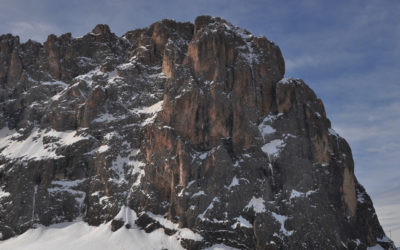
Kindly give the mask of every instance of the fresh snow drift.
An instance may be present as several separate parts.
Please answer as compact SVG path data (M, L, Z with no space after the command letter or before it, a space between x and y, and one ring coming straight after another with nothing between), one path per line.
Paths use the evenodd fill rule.
M156 230L150 233L147 233L136 226L135 221L137 218L136 212L124 206L115 218L124 221L125 225L130 225L129 229L124 226L115 232L111 232L111 222L96 227L90 226L86 223L82 221L69 222L57 224L46 227L40 225L33 229L30 229L20 236L4 241L0 241L0 249L27 250L51 250L55 249L60 250L89 250L110 249L123 250L127 249L142 250L155 250L164 249L177 250L184 249L180 243L181 239L202 240L201 236L186 228L181 229L175 224L163 218L159 218L160 222L168 228L172 228L178 231L171 236L166 235L162 228ZM208 249L231 249L219 245L215 248Z

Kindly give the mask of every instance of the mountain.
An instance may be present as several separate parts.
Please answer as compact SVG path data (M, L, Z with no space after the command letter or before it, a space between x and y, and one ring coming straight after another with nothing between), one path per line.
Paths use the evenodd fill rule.
M8 34L0 37L0 239L16 237L0 244L0 248L27 241L25 247L36 242L27 240L16 243L16 239L39 239L31 236L41 232L52 232L42 237L54 243L53 247L77 246L79 240L92 238L100 245L127 240L132 249L184 248L189 249L218 248L235 249L392 249L394 245L381 228L370 198L355 176L351 150L347 142L332 129L322 102L302 80L284 78L285 64L279 47L264 37L258 37L217 17L201 16L196 18L194 24L163 20L143 29L133 30L118 38L106 25L97 25L91 32L80 38L73 38L70 33L59 36L52 35L42 44L30 40L21 44L19 38ZM58 236L51 229L60 229Z

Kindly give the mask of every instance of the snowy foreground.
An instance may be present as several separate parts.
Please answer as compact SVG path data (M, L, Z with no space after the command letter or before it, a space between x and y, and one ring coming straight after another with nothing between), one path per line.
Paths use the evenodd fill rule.
M111 249L121 250L130 249L141 249L145 250L149 249L183 249L180 243L180 238L189 238L193 232L184 229L171 236L166 235L162 229L155 230L150 234L134 226L129 229L123 227L115 232L111 232L111 222L95 227L81 221L56 224L46 227L42 226L32 229L17 237L4 241L0 241L0 249L27 250L68 250L72 249L77 250L88 250ZM133 221L137 218L135 212L124 207L116 217L122 219L131 225L135 225ZM221 244L213 246L207 249L219 250L233 250L235 249Z
M155 249L159 250L164 248L170 250L183 249L176 237L165 235L162 228L151 233L147 233L137 228L128 229L124 227L115 232L111 231L110 223L100 225L99 227L90 226L84 222L69 222L53 225L48 227L40 226L38 228L32 229L17 237L1 242L0 243L0 249L27 250L35 250L39 249L44 250L68 250L72 249L77 250L91 250L110 249L123 250L127 249L146 250ZM206 249L211 250L236 250L236 248L229 247L222 244L218 244ZM379 246L369 247L368 250L382 250L383 248Z

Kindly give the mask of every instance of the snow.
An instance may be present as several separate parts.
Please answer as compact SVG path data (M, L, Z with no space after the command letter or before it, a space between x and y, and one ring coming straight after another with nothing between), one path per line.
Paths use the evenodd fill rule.
M55 185L62 186L64 188L71 188L76 186L80 184L86 180L87 179L79 179L75 180L62 180L52 181L52 184Z
M360 193L357 195L357 199L359 203L364 203L365 199L364 201L364 193Z
M293 234L293 231L287 231L284 226L285 222L288 218L287 216L280 215L276 213L272 212L271 213L275 220L279 222L281 225L281 229L280 229L285 235L289 236Z
M292 78L283 78L277 83L279 84L283 84L283 85L287 84L291 84L293 80Z
M201 195L205 195L204 190L203 192L202 190L192 195L192 197L201 196Z
M208 207L204 210L202 214L198 215L198 218L203 221L207 219L205 218L204 217L208 210L210 210L214 208L214 204L215 202L219 202L219 200L216 196L211 202Z
M146 107L138 108L133 110L135 111L132 111L136 113L149 114L153 114L158 112L162 110L162 107L163 101L160 101L150 106Z
M188 188L193 184L195 183L195 180L193 180L189 182L186 187Z
M109 141L110 140L114 138L122 138L120 134L116 131L111 131L113 132L110 132L104 135L103 139L104 137L104 139ZM124 141L122 144L123 145L124 143L128 143Z
M264 118L263 123L272 122L276 120L283 115L283 113L279 113L275 115L271 114L268 115Z
M1 187L0 189L0 200L9 196L10 196L10 193L9 192L5 192Z
M103 205L103 204L106 205L106 204L111 197L107 196L103 196L99 198L99 203Z
M163 100L152 105L147 107L137 108L133 110L134 113L139 114L150 114L151 116L147 118L144 122L142 122L141 126L144 126L153 123L157 115L157 113L161 111L162 110Z
M355 239L357 240L351 240L357 244L355 245L359 246L361 243L360 239Z
M0 132L0 142L2 142L2 140L9 137L10 136L15 135L13 134L17 132L15 130L11 130L7 128L9 127L5 127L1 129ZM6 145L4 144L0 144L1 145Z
M111 114L107 113L104 113L97 117L96 119L92 120L92 123L107 123L119 120L126 118L126 116L124 115L119 116L115 116Z
M296 191L297 190L292 190L291 192L290 199L301 197L304 197L304 193Z
M166 228L170 229L177 230L177 233L175 235L179 238L183 238L192 240L196 241L200 241L204 238L202 236L194 232L187 228L179 228L179 225L167 219L160 215L156 215L150 212L146 212L147 215L159 223Z
M262 151L266 153L269 157L277 157L279 153L285 145L285 143L283 140L279 139L275 139L266 144L261 147Z
M251 39L253 38L253 35L238 27L232 25L230 29L228 30L234 30L235 34L241 37L244 42L245 42L245 46L242 46L242 49L244 49L241 54L247 61L249 64L250 65L251 65L258 62L258 57L257 53L254 52Z
M269 125L265 124L261 124L259 127L259 130L262 136L265 137L267 135L268 135L272 134L277 131Z
M235 186L239 185L239 180L235 177L237 176L234 176L231 183L228 187L228 189L230 189Z
M127 70L135 67L134 61L135 63L134 59L133 61L119 65L117 67L118 70Z
M204 152L198 152L194 154L196 156L194 157L198 157L200 160L204 160L205 159L215 152L221 147L219 146L215 146L217 147L214 147L208 151Z
M185 189L183 188L178 194L179 197L183 197Z
M217 244L215 245L214 245L208 248L203 249L205 250L239 250L239 249L227 246L223 244Z
M56 224L46 227L40 225L34 229L30 229L23 234L5 241L0 242L0 249L27 250L34 250L38 249L45 250L50 250L54 249L61 250L87 250L110 249L134 249L138 250L157 249L165 249L177 250L183 249L180 243L181 239L184 238L199 240L201 236L187 229L178 229L178 232L171 236L166 235L163 228L158 229L150 233L146 233L145 231L138 228L134 223L137 218L136 212L126 207L122 207L120 211L115 218L123 220L126 224L130 224L131 228L122 227L116 232L111 231L111 222L96 227L90 226L84 222L79 221ZM213 248L216 249L225 249L223 248Z
M261 213L266 211L266 210L263 198L256 198L253 196L252 198L246 206L245 209L248 209L253 208L253 210L257 213Z
M121 220L125 222L125 224L128 224L132 226L135 225L135 221L137 220L137 216L135 212L129 208L125 206L122 206L119 212L115 217L114 219L119 220Z
M125 173L125 169L123 168L128 168L128 174L131 175L139 174L137 181L137 183L139 181L140 183L140 179L142 175L141 171L145 165L143 162L132 159L139 153L139 149L131 149L131 151L127 156L123 156L119 155L117 157L112 163L111 167L114 172L114 173L118 175L118 179L112 179L112 181L116 181L117 183L121 183L126 182Z
M69 85L67 83L60 81L55 81L51 82L41 82L41 85L54 86L61 86L63 89L51 98L51 100L55 101L59 99L66 91Z
M93 82L93 76L101 75L105 74L100 70L100 67L98 67L93 70L90 71L85 74L81 74L81 75L75 77L74 80L76 82L84 81L89 85L87 86L91 86Z
M66 92L66 89L63 90L56 94L52 97L51 96L51 100L55 101L59 100L62 95Z
M111 72L107 73L102 72L99 67L96 68L90 71L85 74L80 74L82 75L76 76L73 80L74 84L66 87L66 88L55 95L51 98L51 100L56 101L60 99L68 90L76 86L82 81L86 83L88 87L92 87L93 83L93 77L96 76L107 76L107 81L108 83L112 83L118 78L119 78L115 70ZM61 83L57 82L58 86L59 85Z
M77 135L77 131L70 130L68 131L64 131L62 132L54 130L51 130L43 135L47 136L51 136L59 138L59 143L63 145L71 145L77 142L82 140L89 139L89 137L87 136L83 136Z
M51 85L49 86L54 85L56 85L61 86L65 88L69 86L69 85L64 82L60 81L54 81L52 82L41 82L42 85Z
M76 201L81 209L84 205L84 200L86 196L85 192L73 189L75 187L85 181L87 179L80 179L78 180L64 180L52 181L51 184L55 187L48 188L48 192L51 193L63 192L67 192L73 195ZM37 188L37 186L34 187ZM35 200L36 199L32 200L35 201Z
M178 230L177 236L180 238L188 239L196 241L200 241L204 239L203 238L200 234L195 233L191 230L187 228L183 228Z
M379 244L376 245L371 247L367 247L367 250L384 250L383 246L382 248Z
M318 190L312 190L305 192L307 193L301 192L300 192L296 190L293 189L291 192L290 199L299 198L305 197L309 197L309 196L317 191Z
M203 153L198 157L202 160L203 160L207 158L208 154L209 153Z
M140 169L138 172L138 177L137 175L135 183L131 186L133 187L136 187L140 185L142 177L145 176L145 172L144 169ZM139 162L141 166L142 163L144 167L145 164L141 162L140 162Z
M386 236L381 237L383 238L377 238L378 243L379 242L383 242L388 243L393 242Z
M93 196L99 196L100 194L100 192L98 191L94 192L90 195Z
M208 27L210 32L215 33L220 31L224 32L226 36L237 36L241 38L245 44L243 46L239 47L241 50L241 56L251 64L254 62L257 62L258 58L257 57L257 53L253 52L252 39L254 36L247 31L236 26L228 23L223 23L222 25L215 23L211 23ZM208 33L208 30L205 30L206 33Z
M84 67L88 65L92 65L94 64L94 60L91 58L83 56L80 56L75 59L79 59L78 64L79 67Z
M234 219L237 221L232 225L232 229L236 229L238 225L241 227L251 228L253 227L251 223L249 221L245 219L241 216L238 217Z
M296 85L301 85L302 82L298 80L300 80L301 79L291 78L283 78L279 81L278 81L277 85L291 85L289 84Z
M103 153L109 150L111 148L107 145L103 145L99 147L97 151L99 153Z
M60 146L71 145L82 140L89 139L89 137L77 135L77 131L64 131L62 132L54 130L44 130L34 129L26 139L19 141L18 138L23 136L14 130L9 130L7 127L0 130L0 145L6 145L3 149L0 155L10 159L16 159L20 158L26 160L37 160L53 158L56 159L64 156L56 155L55 150ZM46 137L51 137L57 140L56 142L50 142L44 145L42 140Z
M156 215L151 212L146 212L146 213L149 217L158 222L163 226L170 229L178 229L178 224L176 224L160 215Z
M54 158L58 158L53 151L48 149L44 147L41 134L35 130L29 137L22 141L14 140L13 139L14 136L20 136L20 134L16 132L14 134L0 139L0 145L6 145L5 149L1 153L1 155L7 158L13 159L18 158L33 159Z
M305 194L306 197L308 197L312 194L316 192L318 190L309 190L311 191L307 191Z
M328 132L329 134L335 136L336 137L340 137L334 129L330 128L329 127Z

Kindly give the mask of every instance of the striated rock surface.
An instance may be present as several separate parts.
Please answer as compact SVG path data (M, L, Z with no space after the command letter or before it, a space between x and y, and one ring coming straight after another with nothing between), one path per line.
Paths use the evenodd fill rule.
M222 244L237 249L363 249L378 245L388 250L395 247L382 230L369 197L354 175L354 166L351 150L345 140L332 129L321 101L301 79L284 79L285 66L279 47L264 37L257 37L219 18L199 16L194 24L163 20L143 29L133 30L120 37L111 32L107 25L99 25L82 38L73 38L69 33L59 37L50 35L44 45L30 40L21 44L18 37L6 34L0 37L0 237L4 240L22 233L32 227L82 219L93 226L108 222L112 231L138 227L149 233L159 230L179 241L185 249L200 249ZM136 215L134 225L119 215L128 208Z

